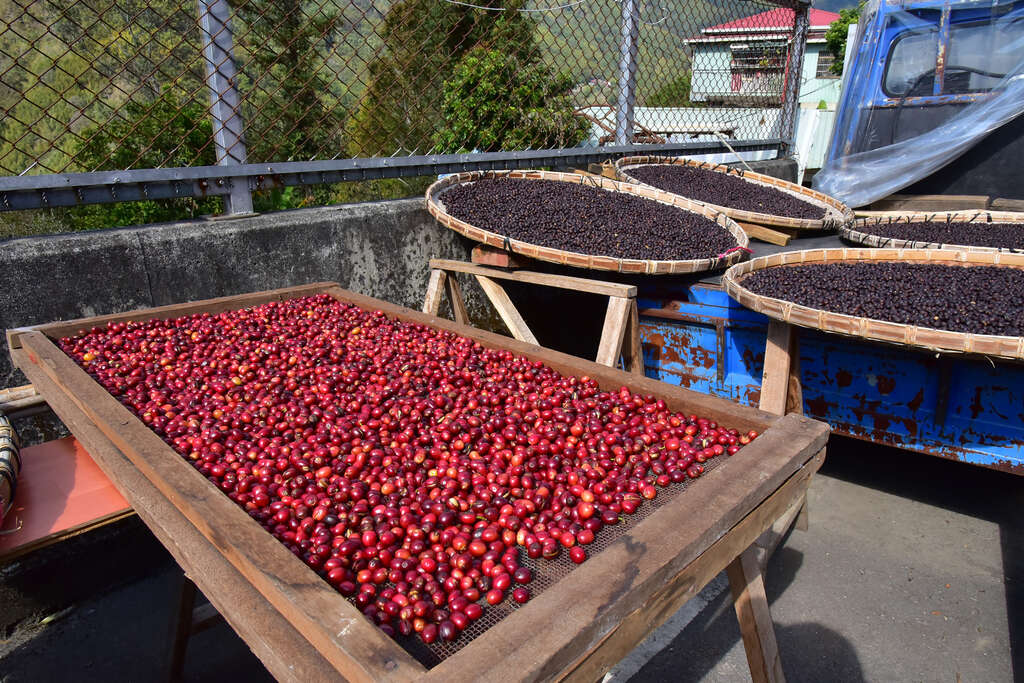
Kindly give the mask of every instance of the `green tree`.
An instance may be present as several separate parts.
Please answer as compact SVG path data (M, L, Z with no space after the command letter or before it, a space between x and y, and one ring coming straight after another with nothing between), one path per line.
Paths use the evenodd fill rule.
M674 79L662 85L647 98L645 105L652 107L703 107L704 103L690 101L692 71L687 70Z
M167 86L156 100L150 102L130 101L121 112L123 116L83 131L83 140L74 155L80 165L91 170L115 170L133 167L151 168L165 166L212 165L216 163L212 140L212 128L205 105L195 101L183 101L179 92ZM70 210L71 227L78 230L141 224L190 218L220 212L220 197L197 198L184 197L179 199L127 202L86 206Z
M487 152L514 149L574 147L585 138L588 126L584 120L575 116L569 93L573 84L569 75L555 74L540 62L532 62L502 50L478 47L466 54L456 67L452 76L444 83L442 111L445 125L435 137L436 145L444 152L479 150Z
M332 3L319 4L313 9L301 0L271 0L239 4L237 11L235 31L238 43L236 58L240 64L240 86L245 104L243 111L247 133L247 154L250 161L261 162L307 160L333 156L343 148L343 114L327 76L331 71L323 66L339 22L338 11Z
M827 50L833 55L834 60L829 70L834 74L842 76L847 43L848 29L850 25L857 22L865 3L861 1L856 8L840 9L840 18L831 23L825 34L825 38Z
M438 0L400 0L388 10L381 32L383 46L368 66L368 85L349 124L349 155L354 156L377 156L417 150L422 154L428 150L441 121L442 91L428 86L436 74L448 75L466 52L477 46L493 46L523 60L534 60L538 55L533 36L535 23L518 10L526 0L480 0L477 4L507 10L500 12L487 12Z

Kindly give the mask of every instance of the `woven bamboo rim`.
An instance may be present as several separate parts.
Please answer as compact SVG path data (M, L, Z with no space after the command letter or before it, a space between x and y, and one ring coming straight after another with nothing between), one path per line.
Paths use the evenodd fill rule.
M743 210L702 202L708 206L724 213L737 221L762 225L804 230L833 230L852 221L854 217L853 211L837 200L827 195L793 183L762 174L718 164L678 157L658 156L629 156L615 161L615 172L621 180L650 187L630 174L629 169L639 166L662 164L692 166L735 176L752 183L771 187L823 208L826 212L822 219L801 219Z
M965 211L900 213L894 212L882 215L858 218L853 223L839 228L839 234L844 240L854 243L877 248L921 249L951 249L984 252L999 252L1024 253L1023 249L990 247L971 245L953 245L915 240L905 240L881 236L860 230L861 228L889 222L898 223L907 223L929 221L973 222L983 226L987 222L1010 223L1019 223L1024 231L1024 214L1015 212L1003 212L972 210Z
M542 261L588 269L652 275L702 272L735 264L747 256L748 238L737 223L721 212L696 202L651 188L628 184L597 176L532 170L518 171L477 171L454 174L433 183L428 189L426 195L429 212L443 225L475 241ZM686 260L658 260L622 259L606 256L585 254L546 247L514 239L471 225L447 213L441 197L444 191L455 186L480 180L500 177L557 181L589 185L609 191L628 193L664 203L704 216L726 229L737 241L739 247L714 257Z
M1024 337L1017 337L964 333L895 323L805 307L792 302L756 294L745 288L742 282L751 273L768 268L806 264L867 261L954 265L965 266L997 265L1024 269L1024 254L957 250L878 249L841 248L785 252L758 258L733 266L723 275L722 282L727 293L742 305L772 318L800 326L848 336L939 352L982 354L986 356L1017 360L1024 359Z

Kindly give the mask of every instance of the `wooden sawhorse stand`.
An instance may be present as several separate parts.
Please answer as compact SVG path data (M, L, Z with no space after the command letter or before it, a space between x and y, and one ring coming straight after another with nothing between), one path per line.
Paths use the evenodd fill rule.
M600 364L616 367L621 356L624 370L636 374L643 374L643 360L640 342L638 310L636 302L637 288L631 285L520 270L502 270L454 260L432 259L430 263L431 272L423 307L423 313L438 315L443 294L447 294L455 321L462 324L470 324L460 286L454 273L466 273L474 276L516 340L539 345L537 340L508 296L497 280L506 280L609 296L609 301L596 360Z
M799 339L798 330L788 323L771 319L768 330L759 404L759 409L779 416L791 413L803 414L803 402L799 360ZM805 494L798 505L794 505L756 544L765 551L761 563L763 567L782 537L795 522L798 529L807 531L807 503Z
M752 677L756 681L783 681L784 677L763 581L763 571L773 552L794 523L798 529L807 530L807 513L806 490L782 516L727 568L730 586ZM790 324L772 319L769 326L766 345L759 409L773 414L802 413L802 394L799 365L798 333Z

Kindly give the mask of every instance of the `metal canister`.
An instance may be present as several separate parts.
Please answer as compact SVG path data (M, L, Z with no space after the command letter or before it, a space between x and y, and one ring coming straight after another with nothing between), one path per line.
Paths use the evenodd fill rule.
M17 434L6 415L0 414L0 527L2 527L4 519L13 504L22 463L20 455L20 441Z

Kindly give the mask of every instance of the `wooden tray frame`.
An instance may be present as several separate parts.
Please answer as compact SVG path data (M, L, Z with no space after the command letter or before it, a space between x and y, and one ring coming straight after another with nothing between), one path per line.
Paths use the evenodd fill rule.
M731 265L745 258L749 240L742 228L724 212L697 202L652 188L591 175L531 170L518 171L477 171L454 174L435 182L427 189L426 196L429 212L443 225L475 241L542 261L587 269L653 275L703 272ZM447 213L439 196L445 190L453 186L478 180L501 177L556 181L587 185L611 191L628 193L674 206L703 216L725 228L734 237L741 248L725 255L711 258L684 260L656 260L624 259L559 250L513 239L469 224Z
M892 219L896 222L948 221L957 222L975 222L983 226L986 222L1009 223L1019 223L1024 232L1024 214L1011 212L977 211L950 211L946 212L917 212L909 213L893 212L858 218L850 224L840 227L839 232L840 237L849 242L875 248L920 249L947 249L986 252L1024 253L1024 249L1001 248L972 245L954 245L913 240L904 240L881 236L859 230L859 228L884 223Z
M739 222L797 230L833 230L854 220L854 212L841 202L825 194L777 178L747 170L733 168L725 165L678 157L649 156L631 156L618 159L614 166L617 176L624 181L647 187L651 187L629 174L629 169L635 166L661 164L692 166L739 177L749 182L771 187L826 209L826 216L821 219L800 219L719 206L706 202L702 203L715 210L722 212Z
M956 265L962 266L983 265L1000 265L1024 269L1024 254L987 251L837 248L785 252L757 258L730 268L723 276L722 283L727 293L745 307L787 323L837 334L932 351L950 353L969 353L1013 360L1024 360L1024 337L1016 337L963 333L908 325L814 309L783 300L756 294L742 286L742 281L750 273L767 268L805 264L868 261Z
M348 292L331 283L316 284L7 331L12 357L194 581L276 677L282 680L519 680L560 679L593 680L614 663L736 558L804 493L823 458L828 426L800 416L777 417L752 409ZM504 348L544 362L562 372L590 375L608 390L626 386L637 392L659 394L675 409L696 412L738 428L761 430L761 437L697 481L677 501L654 512L594 558L428 672L176 453L53 344L52 340L114 321L176 317L204 311L213 313L322 292L368 309L465 335L491 347Z

